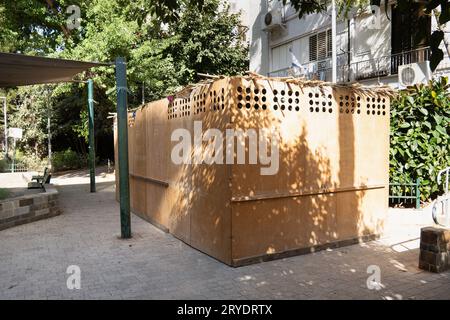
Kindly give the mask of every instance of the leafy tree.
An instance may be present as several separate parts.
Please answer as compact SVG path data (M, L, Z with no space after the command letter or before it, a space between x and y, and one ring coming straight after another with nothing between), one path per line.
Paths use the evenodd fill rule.
M230 13L227 7L223 8L219 0L192 1L104 0L53 1L45 0L21 0L13 1L0 0L0 21L6 23L0 25L0 50L90 61L112 61L118 56L124 56L127 60L129 96L129 108L141 105L143 87L146 102L168 96L181 86L198 79L197 72L216 74L233 74L247 71L248 49L239 39L236 29L240 16ZM52 107L52 141L54 152L70 148L79 153L86 153L87 119L86 83L67 83L51 87L51 95L41 94L29 87L12 90L9 104L15 104L32 94L35 107L40 109L35 112L36 117L42 116L42 123L32 131L36 141L24 140L23 148L29 143L38 143L41 156L46 154L47 96ZM112 157L113 152L112 135L112 121L107 118L110 112L114 112L116 100L114 67L99 67L79 76L79 80L94 78L95 122L97 153L101 158ZM73 4L80 5L82 22L79 29L65 30L67 15L64 8ZM25 118L18 110L10 115L18 126L27 127Z
M443 191L436 181L438 171L450 165L450 99L448 78L442 77L441 79L432 81L427 85L416 85L401 92L391 104L391 115L390 138L391 142L390 155L390 181L396 183L409 183L421 178L421 192L422 200L427 200Z
M17 148L22 149L26 149L27 153L36 157L42 157L46 155L47 131L47 122L49 111L49 99L44 98L48 89L44 86L34 86L26 89L22 88L9 92L8 98L10 107L9 114L8 127L17 127L23 129L23 138L17 141ZM10 144L12 143L10 139Z
M196 72L200 71L204 73L227 75L232 75L239 74L247 70L248 66L248 54L247 47L240 45L235 45L240 43L240 35L237 28L240 22L238 14L230 14L227 7L222 11L219 10L219 1L206 1L206 5L209 5L209 9L202 11L192 5L185 8L182 12L178 21L169 25L169 32L174 35L173 40L166 51L174 60L176 68L179 72L178 76L181 84L185 84L191 81L197 81L198 79Z
M66 9L71 5L76 5L81 8L81 12L85 12L88 7L90 1L82 0L17 0L13 1L7 0L0 0L0 21L4 22L0 26L0 44L0 48L10 49L8 51L28 53L47 54L52 53L65 47L67 43L77 41L82 35L82 33L71 32L66 26L66 21L69 15L66 14Z

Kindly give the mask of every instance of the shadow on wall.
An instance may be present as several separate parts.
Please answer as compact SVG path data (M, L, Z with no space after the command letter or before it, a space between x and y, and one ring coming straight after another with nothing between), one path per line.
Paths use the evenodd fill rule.
M131 199L133 210L148 220L167 229L172 234L194 247L228 264L236 265L288 255L308 252L341 242L349 244L362 237L372 235L380 231L387 206L387 150L388 126L380 126L386 119L365 114L360 106L341 112L338 99L357 100L357 94L347 89L324 87L304 87L279 81L268 81L259 79L229 78L197 87L189 98L176 99L170 106L167 100L156 101L138 112L129 133ZM279 139L279 171L274 175L261 175L262 164L249 164L249 136L240 142L246 146L246 164L193 164L175 165L169 157L174 143L170 143L171 133L177 128L184 128L193 134L194 120L201 120L203 133L210 128L217 128L224 132L225 128L242 130L274 127ZM207 140L202 143L203 148L213 143ZM194 145L191 158L199 151Z
M279 100L274 106L269 106L276 112L256 110L251 102L251 108L236 108L238 101L231 105L231 111L236 120L232 122L243 128L269 128L275 125L279 130L281 140L279 172L274 176L263 176L259 174L260 166L236 165L232 167L232 259L234 264L243 264L259 258L268 259L267 254L277 258L279 253L290 252L294 254L311 251L310 248L371 235L377 232L381 226L381 221L376 221L376 227L363 217L362 202L366 194L364 187L357 191L361 185L356 176L355 159L356 141L353 122L358 113L340 114L336 103L329 105L330 100L321 102L318 108L319 99L315 99L312 112L305 98L311 92L315 97L319 90L302 89L289 84L285 87L274 84L275 87L267 88L271 93L269 99ZM261 88L263 84L258 82L245 86L250 89L251 100L255 99L254 88ZM319 93L320 98L332 92L326 90ZM332 97L337 97L341 93L333 92ZM371 221L372 211L367 213ZM379 199L382 204L384 199Z

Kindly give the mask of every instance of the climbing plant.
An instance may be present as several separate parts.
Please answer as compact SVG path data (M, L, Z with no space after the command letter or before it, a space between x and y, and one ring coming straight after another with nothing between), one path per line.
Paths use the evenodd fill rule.
M442 169L450 165L450 129L449 125L450 117L450 87L447 76L439 79L430 81L427 85L422 84L413 86L399 93L391 103L390 152L390 181L396 183L406 183L421 179L421 196L424 201L429 200L444 190L436 183L437 173Z

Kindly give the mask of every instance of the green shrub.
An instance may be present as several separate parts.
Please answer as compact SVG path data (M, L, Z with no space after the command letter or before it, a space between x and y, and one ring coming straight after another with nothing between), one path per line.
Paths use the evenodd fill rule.
M0 188L0 200L3 200L7 198L10 194L10 192L6 189Z
M437 173L442 169L450 165L449 140L450 96L448 78L443 77L437 80L430 81L427 85L416 85L400 92L398 96L391 103L390 152L390 181L396 183L405 183L414 182L417 178L421 178L421 197L424 202L436 196L444 190L437 183Z
M52 158L52 167L54 171L57 171L73 169L78 169L86 166L87 162L86 157L80 155L70 149L66 149L68 150L53 153Z
M35 154L25 153L19 150L16 151L15 163L29 169L30 170L37 170L35 171L42 170L48 164L48 160L45 158L46 159L41 159L37 156Z
M6 171L8 167L8 163L6 159L0 159L0 172L6 172Z
M16 166L21 168L23 167L29 170L42 170L48 163L47 159L41 159L37 156L33 154L24 152L17 149L15 155L14 162ZM12 159L7 160L5 159L0 159L0 172L6 172L8 169L8 173L12 163Z

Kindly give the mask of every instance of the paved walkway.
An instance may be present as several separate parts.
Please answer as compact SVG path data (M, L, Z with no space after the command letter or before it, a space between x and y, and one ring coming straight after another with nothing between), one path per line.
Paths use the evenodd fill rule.
M407 226L403 234L412 241L387 236L380 241L331 250L238 268L231 268L188 246L137 217L132 217L133 238L129 240L119 240L119 229L118 205L114 199L114 188L111 175L97 178L99 182L97 194L89 194L87 173L66 175L53 180L59 185L61 206L65 212L60 216L0 231L0 299L173 299L407 299L450 299L450 273L434 274L417 269L418 257L417 240L418 226ZM78 265L81 270L81 290L69 290L66 285L67 277L66 270L69 265ZM368 277L367 268L371 265L378 265L381 271L381 290L368 290L366 283Z

